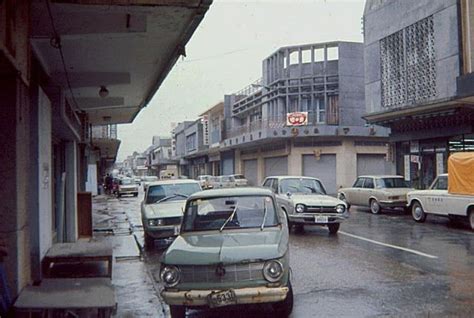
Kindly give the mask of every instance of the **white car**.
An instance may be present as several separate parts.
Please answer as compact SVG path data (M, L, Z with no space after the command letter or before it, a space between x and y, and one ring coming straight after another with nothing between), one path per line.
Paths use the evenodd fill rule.
M234 175L230 175L231 179L234 183L236 187L241 187L248 186L248 180L243 176L245 175L239 174L232 174Z
M145 176L142 178L142 182L144 191L146 191L147 188L150 183L158 181L158 177L156 176Z
M183 209L187 198L192 194L201 190L199 183L194 180L163 180L155 182L149 184L141 205L141 214L145 240L145 246L149 247L154 245L155 239L160 240L161 245L168 245L179 233L179 229L183 213Z
M408 206L411 210L413 219L417 222L423 222L426 220L427 214L432 214L449 217L451 219L458 217L468 218L472 230L474 230L474 195L461 195L448 193L448 174L440 174L433 182L428 190L419 190L410 192L407 194L408 202Z
M314 225L327 226L331 234L337 233L342 221L348 218L347 207L346 203L336 198L326 195L326 191L321 181L317 178L298 176L272 176L266 178L263 183L263 186L271 189L276 195L277 201L281 207L286 212L288 219L289 227L294 226L303 229L304 225Z

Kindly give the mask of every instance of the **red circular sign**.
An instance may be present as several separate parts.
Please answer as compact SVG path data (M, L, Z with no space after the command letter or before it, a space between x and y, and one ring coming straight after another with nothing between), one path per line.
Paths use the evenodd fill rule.
M307 119L307 115L304 113L298 112L294 112L296 113L292 113L288 114L288 117L287 117L289 124L294 125L304 125Z

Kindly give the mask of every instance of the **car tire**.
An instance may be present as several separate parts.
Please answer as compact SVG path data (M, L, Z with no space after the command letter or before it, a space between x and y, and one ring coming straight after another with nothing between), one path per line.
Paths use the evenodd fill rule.
M473 232L474 230L474 208L470 208L468 216L469 220L470 227Z
M332 234L336 234L338 232L340 225L340 223L331 223L333 224L328 224L329 233Z
M170 314L172 318L184 318L186 315L186 308L185 306L175 305L170 305Z
M370 210L372 214L380 214L381 210L381 206L380 205L376 199L371 199L369 203L370 207Z
M289 290L287 296L284 300L273 304L273 308L277 317L285 318L289 317L292 312L293 308L293 292L290 280L288 284Z
M417 201L415 201L412 205L412 210L411 208L412 214L412 218L417 222L421 223L425 221L427 216L423 209L423 208L419 202Z
M344 194L340 194L339 197L339 199L345 203L346 203L347 209L348 210L350 209L351 205L348 203L346 198Z
M150 236L150 235L145 232L144 235L144 242L145 248L149 249L150 248L154 247L154 238Z

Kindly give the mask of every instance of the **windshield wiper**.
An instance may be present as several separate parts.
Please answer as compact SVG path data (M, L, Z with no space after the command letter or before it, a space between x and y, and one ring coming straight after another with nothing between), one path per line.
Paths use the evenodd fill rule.
M183 197L188 198L188 195L177 193L174 194L169 196L167 196L155 202L156 203L160 203L164 201L166 201L172 198L180 196Z
M220 231L221 233L224 228L228 223L229 222L233 219L238 207L236 206L238 205L236 205L230 216L229 216L221 227L219 231Z
M263 221L261 225L261 230L262 232L265 224L267 213L267 211L265 199L264 200L264 210Z

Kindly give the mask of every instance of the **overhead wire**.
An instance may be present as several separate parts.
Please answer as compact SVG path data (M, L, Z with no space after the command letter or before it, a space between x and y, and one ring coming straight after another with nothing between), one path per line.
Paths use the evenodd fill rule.
M59 50L62 66L65 74L67 85L71 95L72 100L76 109L82 111L83 111L79 106L76 100L73 92L69 74L67 70L66 64L62 47L60 35L58 33L54 21L50 5L50 0L45 0L48 13L50 19L51 25L53 32L53 36L50 40L50 45L55 48Z

